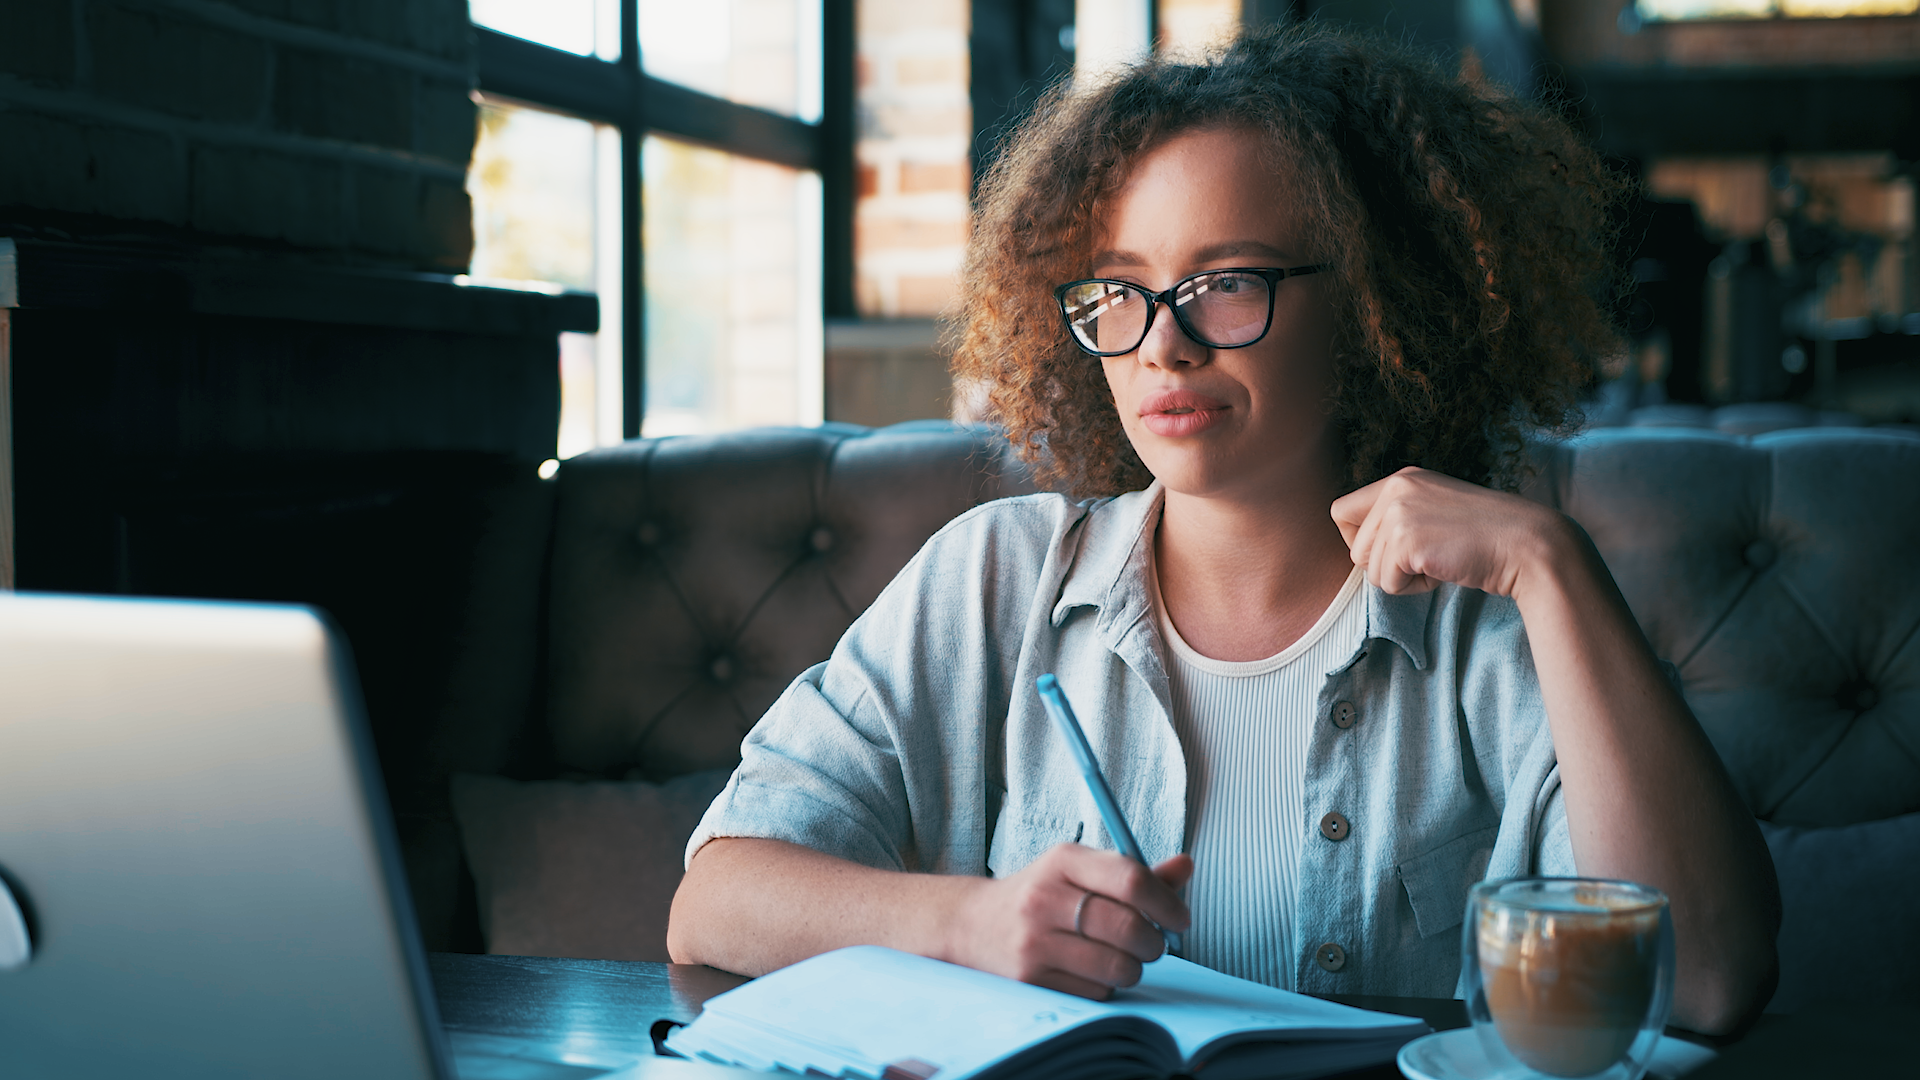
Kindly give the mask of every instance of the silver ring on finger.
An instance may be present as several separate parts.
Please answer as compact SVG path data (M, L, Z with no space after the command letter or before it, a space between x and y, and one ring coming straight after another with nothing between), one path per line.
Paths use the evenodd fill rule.
M1076 935L1085 938L1086 936L1083 925L1084 914L1089 901L1095 896L1092 892L1086 891L1076 905L1073 922L1073 928Z

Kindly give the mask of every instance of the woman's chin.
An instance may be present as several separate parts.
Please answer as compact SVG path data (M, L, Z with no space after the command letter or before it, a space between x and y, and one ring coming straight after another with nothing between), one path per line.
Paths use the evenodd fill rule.
M1142 462L1169 493L1194 498L1266 502L1308 496L1329 500L1338 494L1332 462L1328 461L1324 448L1291 444L1257 447L1221 437L1169 439L1134 432L1133 445Z
M1186 448L1170 453L1163 447L1158 453L1141 455L1149 470L1168 492L1201 498L1219 495L1232 486L1233 471L1224 460Z

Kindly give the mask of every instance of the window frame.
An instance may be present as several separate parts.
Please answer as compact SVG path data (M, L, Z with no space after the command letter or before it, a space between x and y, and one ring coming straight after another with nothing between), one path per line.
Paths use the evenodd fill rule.
M1641 0L1634 0L1622 13L1632 12L1636 27L1701 25L1706 24L1766 24L1787 22L1798 23L1824 23L1845 20L1881 18L1913 18L1919 11L1892 13L1866 12L1861 13L1847 12L1829 15L1815 14L1790 14L1782 10L1782 0L1768 0L1772 7L1765 13L1735 13L1675 16L1658 15L1645 10Z
M749 158L818 172L822 197L823 318L853 317L854 113L854 0L822 0L822 117L816 124L738 103L652 76L643 69L638 39L638 0L620 0L619 58L607 60L554 48L473 24L478 91L488 98L563 114L617 128L621 144L621 284L622 434L627 439L639 437L645 414L644 299L641 146L647 134L661 134Z

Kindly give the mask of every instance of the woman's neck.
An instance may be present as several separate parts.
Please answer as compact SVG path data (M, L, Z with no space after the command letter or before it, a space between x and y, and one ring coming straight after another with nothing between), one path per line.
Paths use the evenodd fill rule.
M1310 629L1338 593L1353 567L1347 548L1328 511L1336 492L1316 489L1255 502L1168 493L1154 548L1160 588L1169 616L1182 639L1204 656L1225 661L1257 660L1278 654Z

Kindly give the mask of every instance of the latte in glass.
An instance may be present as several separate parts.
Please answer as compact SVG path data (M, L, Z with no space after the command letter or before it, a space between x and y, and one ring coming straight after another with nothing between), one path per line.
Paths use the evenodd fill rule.
M1469 1012L1493 1061L1509 1058L1516 1064L1551 1077L1639 1077L1664 1025L1670 1005L1673 972L1671 927L1665 895L1640 885L1592 879L1535 879L1482 884L1470 896L1463 945L1469 985Z

